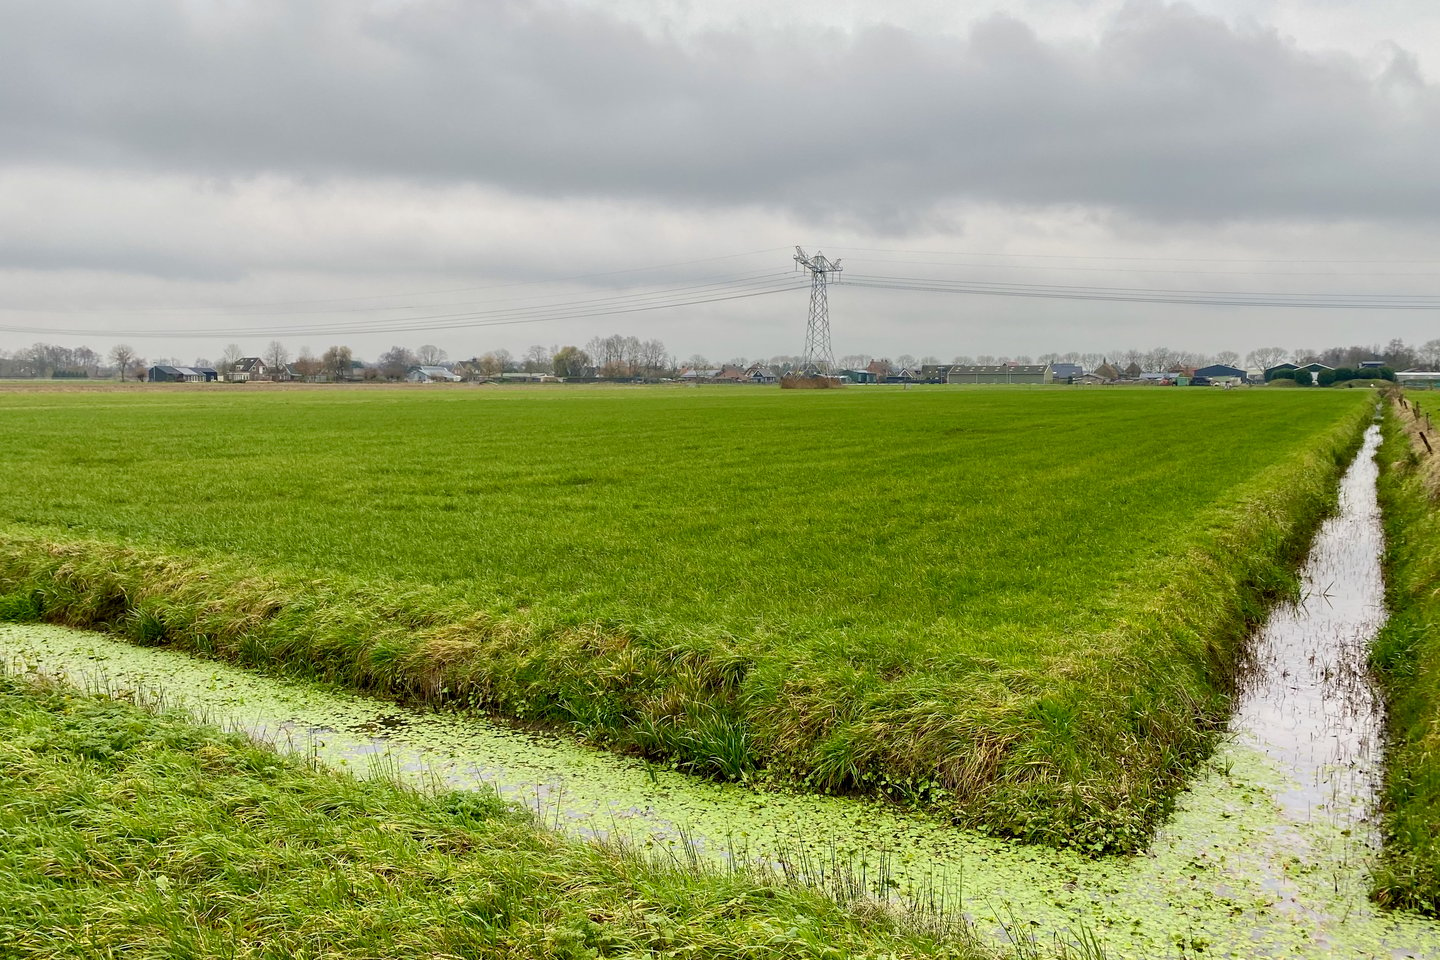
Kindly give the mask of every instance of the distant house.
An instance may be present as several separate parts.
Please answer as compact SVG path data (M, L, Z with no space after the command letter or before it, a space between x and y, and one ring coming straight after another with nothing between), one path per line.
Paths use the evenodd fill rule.
M952 384L1040 384L1052 382L1052 371L1049 364L1000 364L998 365L953 365L947 375L946 382Z
M737 383L745 381L747 379L745 370L736 366L725 366L714 375L713 382L730 383Z
M1376 359L1372 360L1360 361L1357 367L1360 369L1376 369L1385 367L1387 365L1385 360Z
M1118 379L1122 375L1128 379L1138 379L1142 376L1143 372L1142 368L1136 363L1132 361L1124 368L1123 372L1117 371L1117 376L1111 379Z
M884 380L888 383L907 383L916 382L919 378L917 373L908 368L902 368L897 371L892 370L891 374Z
M203 376L203 382L216 382L220 380L220 374L218 370L212 367L204 366L190 368Z
M156 383L206 382L205 374L193 368L168 365L154 365L147 370L147 378L150 382Z
M268 375L269 368L260 357L246 357L238 360L225 371L225 380L229 382L246 382L263 379Z
M689 368L681 372L679 379L685 382L691 383L706 382L711 382L722 372L717 368Z
M865 369L876 379L872 382L885 383L891 375L891 365L886 361L872 359Z
M1103 363L1093 371L1093 375L1105 382L1113 382L1121 379L1121 372L1112 364L1107 361ZM1136 367L1136 378L1141 374L1137 366ZM1132 364L1129 366L1133 367L1136 365Z
M750 381L756 383L774 383L778 382L779 377L773 370L760 364L756 363L747 368L744 372L745 378Z
M405 378L407 382L422 383L447 382L460 382L464 379L443 366L421 365L411 367L407 373Z

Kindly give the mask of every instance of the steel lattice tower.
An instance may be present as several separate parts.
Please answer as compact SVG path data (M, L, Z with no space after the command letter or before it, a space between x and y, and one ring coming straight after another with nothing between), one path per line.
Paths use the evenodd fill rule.
M808 374L831 375L835 372L828 313L827 280L829 274L841 272L840 260L831 261L818 251L813 258L797 245L794 260L802 267L810 271L812 279L809 312L805 344L800 366L802 372Z

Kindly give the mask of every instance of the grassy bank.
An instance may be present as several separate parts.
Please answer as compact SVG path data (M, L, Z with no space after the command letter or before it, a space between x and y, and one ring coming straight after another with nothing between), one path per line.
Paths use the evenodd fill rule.
M360 780L319 770L175 715L157 715L132 705L0 675L0 950L6 957L545 957L980 957L986 954L962 932L934 921L929 932L864 898L841 908L832 899L769 874L661 864L633 853L564 839L536 827L527 816L482 793L424 795L383 780Z
M553 726L711 776L792 778L818 790L877 792L944 810L960 821L1024 839L1109 852L1139 848L1223 723L1242 639L1272 593L1283 589L1357 439L1368 402L1355 394L1192 391L943 391L643 392L568 395L444 393L210 395L198 393L0 395L0 441L16 454L0 485L0 610L129 636L425 702L467 705ZM133 443L95 444L96 417Z
M1381 678L1387 703L1388 740L1382 801L1384 850L1374 883L1374 897L1381 902L1440 916L1440 753L1440 562L1440 462L1424 452L1411 408L1392 408L1384 426L1384 440L1379 457L1381 465L1380 495L1387 538L1387 599L1391 617L1376 643L1373 660ZM1434 416L1440 416L1440 400L1431 394L1410 394L1408 400Z

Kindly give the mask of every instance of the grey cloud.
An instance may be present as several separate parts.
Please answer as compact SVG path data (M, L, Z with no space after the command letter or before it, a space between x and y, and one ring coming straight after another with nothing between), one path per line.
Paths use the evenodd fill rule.
M958 202L1091 206L1153 221L1440 219L1440 190L1431 170L1440 145L1440 93L1401 52L1379 77L1351 57L1308 54L1267 31L1235 29L1183 6L1137 5L1113 22L1094 45L1046 44L1018 20L992 17L963 37L928 37L881 26L855 32L748 34L714 31L684 40L649 34L603 13L554 3L410 4L367 7L341 0L197 13L198 6L143 0L127 3L3 0L0 40L0 162L87 164L207 176L380 177L441 184L478 183L529 196L634 199L699 207L758 205L892 234L944 226L943 212Z

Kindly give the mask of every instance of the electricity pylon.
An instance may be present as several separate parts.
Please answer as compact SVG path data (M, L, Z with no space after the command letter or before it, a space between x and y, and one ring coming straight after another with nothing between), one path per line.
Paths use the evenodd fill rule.
M831 341L826 285L828 275L841 273L840 260L831 261L819 252L813 257L807 255L803 249L796 245L795 262L811 272L812 280L809 312L805 344L800 367L802 373L813 375L831 375L836 373Z

